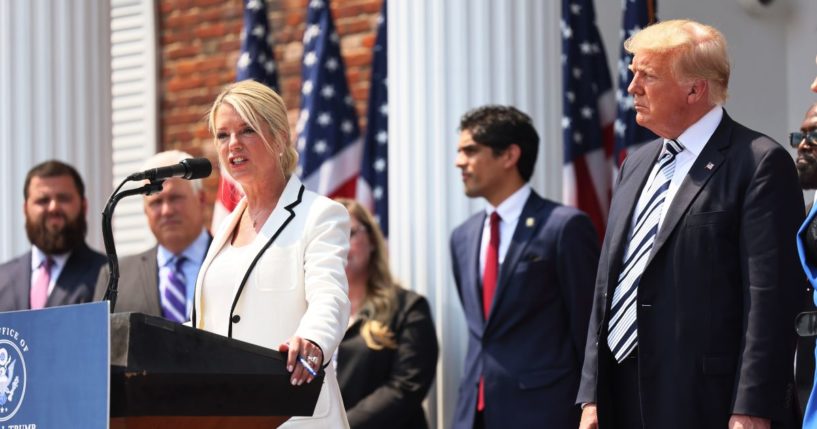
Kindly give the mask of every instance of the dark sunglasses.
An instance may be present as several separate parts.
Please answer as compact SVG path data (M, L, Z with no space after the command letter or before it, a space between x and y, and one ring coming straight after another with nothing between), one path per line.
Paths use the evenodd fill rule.
M805 140L807 144L812 146L817 145L817 130L812 130L807 132L793 132L789 134L789 143L791 147L796 148Z

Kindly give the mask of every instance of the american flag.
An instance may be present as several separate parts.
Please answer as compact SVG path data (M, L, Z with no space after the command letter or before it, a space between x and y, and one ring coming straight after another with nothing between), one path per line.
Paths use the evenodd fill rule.
M360 176L357 186L357 199L372 211L384 235L388 237L388 176L387 172L388 158L388 120L387 61L386 0L384 0L381 14L378 20L377 34L375 43L372 63L371 84L368 104L367 127L364 143L363 158Z
M628 150L658 137L655 134L637 124L635 119L636 113L633 107L633 97L627 93L627 89L633 77L633 73L628 69L633 57L623 47L624 41L641 29L656 21L656 7L655 0L623 0L623 8L622 28L620 32L621 51L618 66L618 90L616 94L616 99L618 106L617 118L615 122L615 153L616 165L620 166L627 155Z
M354 197L356 184L361 165L362 143L354 103L348 88L343 60L340 53L339 38L334 26L330 10L325 0L309 0L306 24L303 39L304 49L302 71L301 108L297 124L299 158L299 175L307 188L330 197Z
M237 65L237 81L252 79L265 84L278 92L278 80L272 48L272 34L269 28L265 0L244 0L244 9L241 51ZM219 187L213 214L212 229L215 230L221 222L235 207L242 194L239 187L229 176L222 165Z
M613 125L615 114L615 104L611 79L604 49L595 21L595 14L592 0L563 0L561 28L562 35L563 95L563 116L562 120L564 153L564 168L563 195L565 203L581 209L589 215L601 237L604 233L611 194L613 134Z

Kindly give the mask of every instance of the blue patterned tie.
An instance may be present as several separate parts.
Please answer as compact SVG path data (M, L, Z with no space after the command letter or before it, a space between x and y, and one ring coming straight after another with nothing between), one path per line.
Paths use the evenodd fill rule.
M641 210L635 214L629 242L625 250L623 264L613 296L608 332L608 344L615 358L620 363L637 347L637 322L636 317L637 287L653 247L671 180L675 170L676 155L684 149L679 143L673 140L666 140L664 153L658 160L658 171L649 188L643 191L650 197Z
M183 255L171 261L167 266L166 275L164 279L164 286L162 297L162 307L163 317L169 320L182 323L187 321L186 304L186 300L187 291L184 273L181 268L186 259Z

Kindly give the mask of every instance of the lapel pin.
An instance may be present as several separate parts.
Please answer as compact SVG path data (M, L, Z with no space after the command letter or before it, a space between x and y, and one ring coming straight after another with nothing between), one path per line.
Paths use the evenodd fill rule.
M710 162L704 167L708 170L712 170L714 168L714 164L711 162Z
M529 228L533 227L535 224L535 220L533 217L530 217L526 218L526 226Z

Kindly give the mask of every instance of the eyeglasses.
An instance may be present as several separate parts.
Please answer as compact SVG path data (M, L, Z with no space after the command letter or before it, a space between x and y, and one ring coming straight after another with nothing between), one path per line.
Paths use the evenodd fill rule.
M368 229L363 225L358 225L360 226L352 227L350 230L350 238L354 237L358 234L362 232L368 232Z
M817 130L812 130L807 132L793 132L789 134L789 142L792 148L796 148L805 140L808 145L813 146L817 145Z

